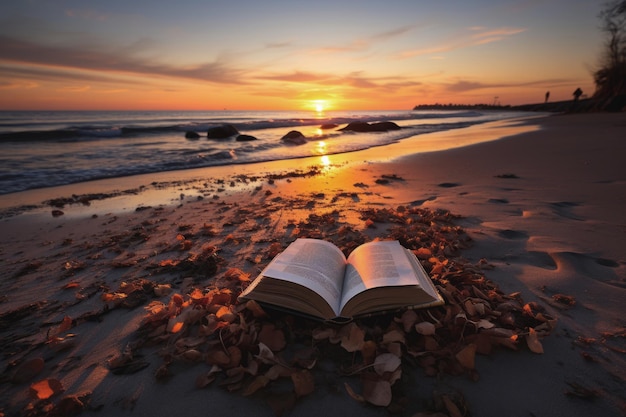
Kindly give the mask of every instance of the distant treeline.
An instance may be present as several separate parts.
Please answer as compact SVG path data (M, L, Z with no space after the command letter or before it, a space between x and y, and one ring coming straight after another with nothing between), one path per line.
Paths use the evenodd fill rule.
M577 112L604 111L621 111L626 103L626 96L620 96L614 98L608 102L603 102L592 99L583 99L576 101L572 100L518 105L513 106L509 105L478 104L471 105L461 104L428 104L415 106L412 110L491 110L506 111L506 110L517 111L560 112L558 113Z

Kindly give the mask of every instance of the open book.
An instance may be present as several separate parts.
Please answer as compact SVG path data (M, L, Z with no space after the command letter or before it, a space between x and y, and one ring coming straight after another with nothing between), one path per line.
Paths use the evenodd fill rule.
M443 304L443 300L414 254L396 241L377 241L364 244L354 249L347 259L339 248L329 242L316 239L297 239L273 260L241 295L240 300L255 300L261 303L292 311L326 321L343 321L362 316L408 308L424 308Z

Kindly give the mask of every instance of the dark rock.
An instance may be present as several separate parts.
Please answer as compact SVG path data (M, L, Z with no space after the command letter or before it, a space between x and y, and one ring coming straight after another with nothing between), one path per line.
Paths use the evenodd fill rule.
M304 144L307 142L306 138L301 132L293 130L288 133L281 138L281 140L289 143L299 145Z
M257 138L253 136L244 134L241 134L237 136L236 141L241 142L253 141L257 140Z
M400 128L396 123L387 121L383 122L378 122L371 124L365 122L358 121L356 122L351 122L345 127L339 130L343 131L364 132L383 132L391 130L399 130Z
M330 124L324 124L320 126L320 129L325 130L333 129L339 126L336 124L332 124L332 123Z
M197 132L191 131L187 131L185 134L185 138L190 139L199 139L200 137L200 136Z
M372 131L384 131L397 130L402 129L397 124L393 122L386 121L384 122L380 122L374 123L370 125Z
M360 122L352 122L343 128L338 130L345 131L363 132L367 132L371 131L371 126L366 122L362 122L358 121Z
M229 124L225 124L221 125L215 126L208 128L207 133L207 137L210 139L223 139L231 137L239 133L237 129L233 126Z

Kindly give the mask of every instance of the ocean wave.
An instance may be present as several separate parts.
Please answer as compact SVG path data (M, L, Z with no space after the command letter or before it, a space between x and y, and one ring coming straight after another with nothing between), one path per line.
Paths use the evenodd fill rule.
M204 133L211 127L227 123L232 125L240 131L247 131L252 132L260 130L282 128L292 128L312 126L321 126L325 124L345 125L357 121L365 122L392 121L417 121L456 118L475 118L480 117L481 113L473 111L461 111L459 112L412 112L367 114L321 118L239 118L219 120L211 120L206 122L194 120L181 122L177 119L148 119L139 121L133 120L131 125L121 125L112 120L110 124L77 124L51 129L35 129L15 130L16 126L25 127L34 126L26 123L12 124L10 131L0 131L0 142L20 142L73 141L140 136L154 134L181 134L187 131L194 131L200 133Z
M426 133L459 128L489 121L515 117L514 112L489 113L470 111L425 111L379 112L343 112L332 117L311 117L311 113L295 112L209 112L130 114L120 112L84 113L79 112L55 113L50 116L28 113L18 115L25 120L3 123L12 126L3 130L0 126L0 194L101 179L214 166L272 161L351 152L392 143ZM257 140L246 142L237 142L234 137L226 140L185 140L184 131L206 132L209 127L225 123L232 124L241 132L254 136ZM402 128L385 132L347 132L339 129L354 121L373 123L383 121L394 121ZM280 139L290 130L300 130L309 141L301 145L289 145ZM321 125L331 125L335 128L321 129ZM17 125L24 130L13 131Z

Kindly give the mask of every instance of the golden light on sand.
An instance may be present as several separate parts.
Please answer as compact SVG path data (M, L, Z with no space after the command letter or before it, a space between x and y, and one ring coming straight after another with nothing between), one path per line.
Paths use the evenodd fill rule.
M331 163L330 159L328 155L324 155L320 158L322 166L327 167L329 167Z

